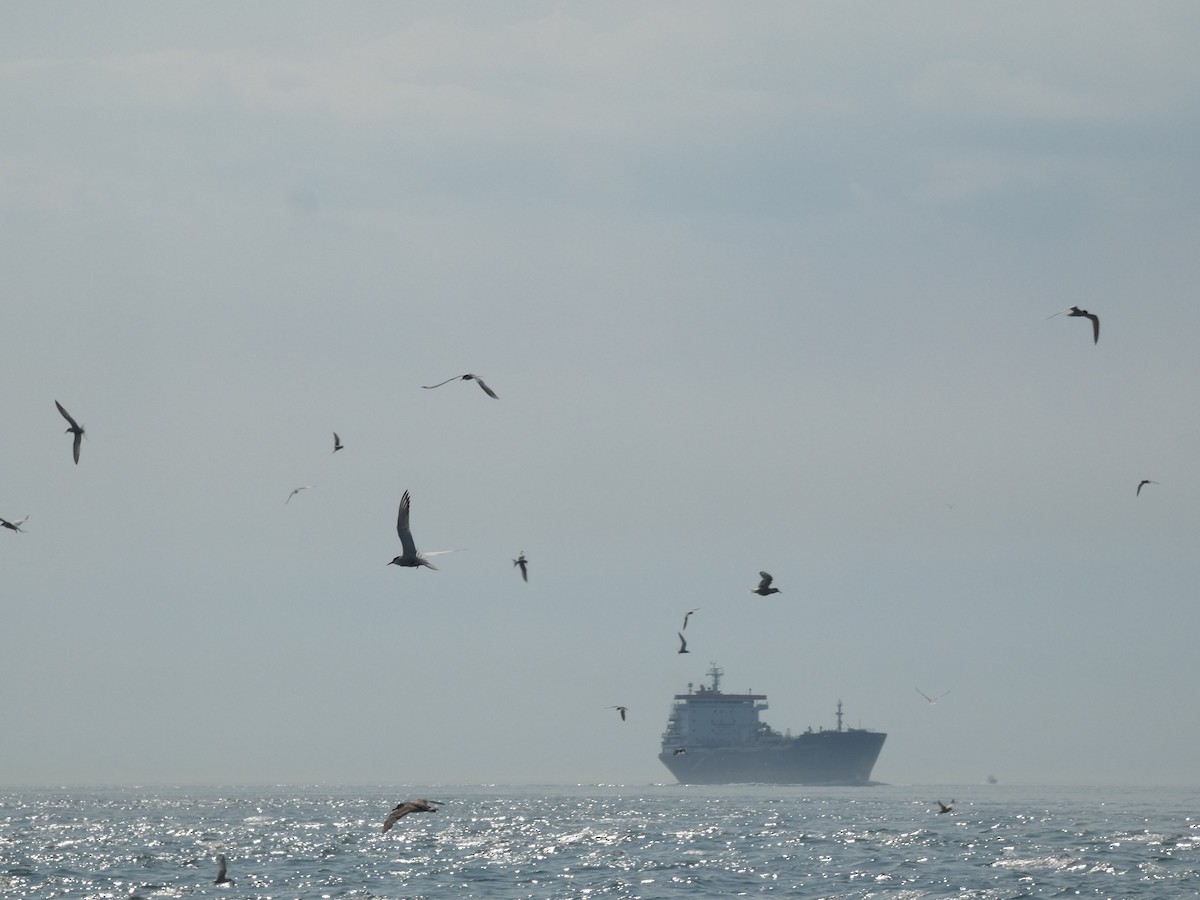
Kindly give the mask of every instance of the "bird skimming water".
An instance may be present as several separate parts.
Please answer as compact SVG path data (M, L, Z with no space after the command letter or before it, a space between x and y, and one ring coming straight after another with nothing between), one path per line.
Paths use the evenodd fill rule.
M74 419L56 399L55 404L61 415L65 418L69 425L66 433L71 433L74 435L73 446L73 456L76 466L79 461L81 440L86 430L80 425Z
M382 827L382 833L389 831L397 821L410 813L428 812L433 813L439 810L433 804L441 802L422 799L399 803L389 814Z
M213 884L231 884L235 881L227 877L227 862L224 854L220 854L217 859L218 865L218 872Z
M435 385L425 386L421 386L426 389L434 389L455 380L460 380L467 381L474 380L487 395L498 400L498 395L488 387L484 381L479 376L469 373L459 376L455 376Z
M771 594L780 592L780 590L771 586L774 577L765 571L760 571L760 582L757 588L750 591L761 596L766 596Z

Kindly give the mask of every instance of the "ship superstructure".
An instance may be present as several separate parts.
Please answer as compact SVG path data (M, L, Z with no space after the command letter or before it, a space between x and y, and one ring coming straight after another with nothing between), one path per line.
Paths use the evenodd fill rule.
M719 689L723 672L714 664L707 673L712 683L675 696L659 758L681 783L713 784L746 782L855 785L867 784L887 734L842 726L842 701L837 702L836 730L810 729L796 736L779 733L758 718L768 707L766 694L724 693Z

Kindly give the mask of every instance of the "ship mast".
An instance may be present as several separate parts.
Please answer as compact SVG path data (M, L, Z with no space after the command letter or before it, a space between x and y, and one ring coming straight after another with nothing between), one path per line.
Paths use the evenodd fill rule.
M837 703L837 711L836 715L837 719L837 731L840 732L843 730L842 721L843 716L842 709L842 701L839 699Z
M711 691L715 693L719 693L719 685L723 672L714 662L710 664L710 670L706 673L712 678L712 684Z

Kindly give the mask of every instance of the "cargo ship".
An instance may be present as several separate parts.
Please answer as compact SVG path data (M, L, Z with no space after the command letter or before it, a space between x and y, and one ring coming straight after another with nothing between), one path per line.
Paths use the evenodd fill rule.
M867 785L887 734L860 728L843 728L841 702L837 703L835 730L809 729L799 735L781 734L759 719L759 713L768 708L766 694L724 693L719 689L723 672L714 664L707 673L712 683L675 696L659 758L681 784L764 783L818 785Z

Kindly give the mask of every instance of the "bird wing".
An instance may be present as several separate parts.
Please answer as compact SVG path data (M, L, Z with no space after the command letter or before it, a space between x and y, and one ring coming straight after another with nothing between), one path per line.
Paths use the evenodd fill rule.
M222 855L218 857L218 865L217 882L221 882L226 880L227 872L227 865L226 858Z
M341 447L340 439L337 432L333 432L334 442L334 447L335 451Z
M385 833L391 829L397 821L416 809L415 805L411 803L405 803L399 805L393 809L385 821L382 827L382 832Z
M414 541L409 528L410 494L407 490L402 497L399 508L397 523L397 532L402 545L404 556L415 557L417 553Z
M430 389L436 388L441 386L454 380L460 380L465 376L453 376L455 377L449 378L442 382L435 385L426 386L422 386L423 388Z
M70 424L74 429L78 429L79 427L77 423L73 418L57 400L55 400L55 405L60 413Z
M79 461L81 442L83 434L82 429L79 429L74 432L73 449L73 455L74 463L77 465Z
M917 692L929 702L931 703L935 702L933 698L926 694L918 688L914 687Z
M770 587L774 577L765 571L760 571L761 580L758 589L763 590Z
M1096 314L1087 313L1086 311L1082 313L1093 322L1094 343L1097 345L1100 331L1100 325L1099 318Z
M686 640L681 632L677 632L678 635L681 641L681 648L680 652L686 651L687 644Z
M491 389L487 385L478 375L473 376L474 379L485 393L494 399L498 399L498 395Z

